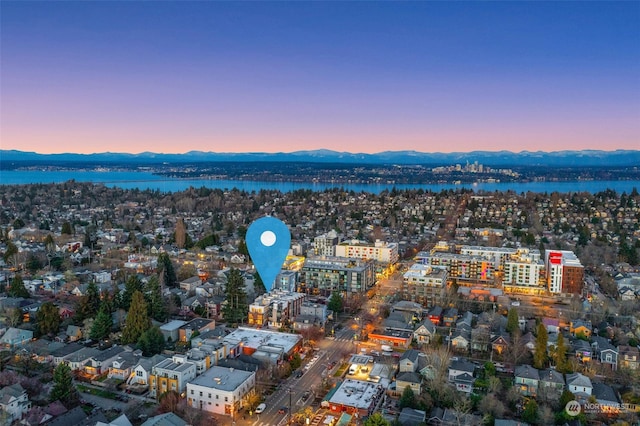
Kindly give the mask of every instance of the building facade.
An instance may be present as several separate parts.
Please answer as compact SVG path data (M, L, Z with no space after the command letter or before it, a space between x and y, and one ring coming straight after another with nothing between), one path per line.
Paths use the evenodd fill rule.
M214 366L187 384L186 395L188 405L194 408L212 413L230 416L234 419L240 409L248 405L248 396L254 392L256 380L256 373L218 366Z
M442 297L447 281L448 273L444 267L433 267L422 264L413 264L403 276L402 293L402 299L418 303L424 306L433 306L439 303Z
M334 257L320 257L318 258L307 258L300 272L299 292L303 293L326 296L330 296L334 292L338 292L344 296L351 294L363 294L375 284L375 262L371 260L350 259Z

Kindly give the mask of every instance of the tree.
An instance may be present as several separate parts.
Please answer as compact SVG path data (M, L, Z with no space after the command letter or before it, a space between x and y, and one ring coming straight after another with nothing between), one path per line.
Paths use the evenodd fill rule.
M161 283L168 286L173 286L177 283L177 279L175 270L172 261L167 253L161 253L158 257L157 262L160 279Z
M341 295L336 291L337 292L333 292L328 302L327 307L334 312L337 320L337 318L338 314L342 311L343 305L343 301Z
M522 414L522 420L530 424L533 424L537 423L538 417L538 406L537 402L533 399L529 399L527 403L525 404L523 413Z
M16 297L29 298L30 295L24 284L23 280L20 274L16 274L12 280L9 287L7 293L8 291L9 296L18 298Z
M516 329L519 329L519 322L518 311L513 306L508 312L507 320L506 329L507 332L512 334Z
M237 324L246 318L248 311L248 306L246 302L246 295L243 287L244 281L241 272L237 269L231 267L227 280L225 291L226 298L222 310L223 316L226 321L231 324Z
M175 412L178 406L180 400L180 396L178 392L174 391L168 391L160 395L159 399L159 403L158 412L160 413Z
M135 292L142 292L144 286L140 279L135 275L131 275L127 280L125 284L125 289L122 295L120 303L120 307L125 310L129 310L132 302L132 297Z
M18 249L17 247L13 242L9 241L6 245L6 249L3 255L3 259L6 263L15 264L15 257L18 253Z
M61 233L62 234L70 235L73 234L72 227L70 223L71 222L66 221L62 224Z
M27 258L26 263L26 265L25 265L27 269L31 274L35 274L37 271L43 267L43 265L39 258L34 254L30 253Z
M24 319L22 310L19 308L12 308L8 310L8 318L7 318L10 326L12 327L16 327L23 323L23 319Z
M164 336L158 327L152 327L145 331L144 331L138 340L137 344L139 348L143 351L143 356L149 357L161 353L164 348L165 344Z
M265 294L267 291L262 279L258 273L254 273L254 290L256 297Z
M89 316L94 316L98 311L100 307L101 299L100 291L97 285L93 280L88 285L86 291L86 295L88 307L90 309L91 315Z
M90 335L90 339L101 340L109 336L112 329L113 323L111 314L107 305L105 304L100 308L91 328Z
M143 294L139 291L135 291L133 295L130 307L127 316L121 340L123 344L137 343L140 336L152 325L148 317L146 302L145 302Z
M175 230L174 234L177 247L181 249L185 248L186 238L186 226L183 218L178 218L176 221Z
M415 394L414 393L410 386L407 385L404 389L402 394L399 400L399 407L402 408L408 407L413 408L415 408L416 400Z
M547 349L548 335L546 327L543 323L539 323L537 328L537 332L534 355L533 356L533 366L538 369L541 369L545 367L547 360Z
M363 422L363 426L390 426L390 423L383 417L381 413L375 413L370 416Z
M66 404L70 404L77 401L79 396L77 391L73 384L73 379L70 367L65 363L60 363L55 369L53 375L53 382L54 384L50 394L50 400L54 401L58 400Z
M558 333L557 343L555 349L555 355L554 359L557 370L562 373L566 373L569 369L569 365L567 361L566 354L568 349L566 344L562 333Z
M54 334L58 333L61 321L58 307L51 302L45 302L39 308L36 315L37 327L41 335Z
M149 280L146 286L145 290L149 312L149 316L159 322L163 322L167 319L168 315L166 306L162 296L160 285L158 277L154 275Z

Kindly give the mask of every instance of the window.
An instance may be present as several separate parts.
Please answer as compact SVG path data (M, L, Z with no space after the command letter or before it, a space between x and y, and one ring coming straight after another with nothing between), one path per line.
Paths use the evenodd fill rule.
M225 402L228 402L228 398L229 397L225 396Z
M194 394L194 390L192 388L191 393L192 396Z
M201 397L203 396L203 392L201 390L199 393L200 398Z

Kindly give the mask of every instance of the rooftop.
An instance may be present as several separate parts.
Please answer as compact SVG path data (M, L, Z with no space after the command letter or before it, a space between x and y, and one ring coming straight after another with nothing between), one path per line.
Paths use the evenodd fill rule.
M218 366L214 366L190 382L191 384L225 391L233 391L236 389L256 373Z
M384 391L381 385L352 379L346 379L337 389L329 401L330 403L343 405L360 409L369 409L371 405L375 403L376 397Z

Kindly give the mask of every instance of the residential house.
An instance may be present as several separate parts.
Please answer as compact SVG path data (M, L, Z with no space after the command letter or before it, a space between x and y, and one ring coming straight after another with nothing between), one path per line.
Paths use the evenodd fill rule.
M501 355L506 352L509 347L510 343L510 339L509 335L505 333L506 334L501 334L494 336L491 342L492 350L496 353Z
M413 425L425 423L426 419L426 412L421 410L414 409L409 407L404 407L400 413L397 420L403 426L413 426Z
M189 381L186 386L187 404L191 407L217 414L226 415L232 417L249 404L249 396L254 393L256 381L256 373L252 371L246 371L218 366L214 366L196 378Z
M74 342L80 340L82 337L82 328L78 326L72 325L68 325L66 331L66 335L69 342Z
M142 356L142 350L137 350L135 351L124 351L118 354L115 359L111 362L108 368L108 378L113 378L125 381L129 379L132 375L133 369L135 367Z
M575 354L576 359L583 363L590 362L592 359L592 352L593 348L589 343L581 339L574 339L571 343L571 345Z
M566 374L566 384L567 388L570 392L574 394L579 401L583 401L587 400L592 393L593 388L591 380L586 376L579 373Z
M557 401L560 397L566 385L563 374L554 369L550 368L545 370L540 371L539 374L540 379L538 385L538 396L545 400Z
M418 367L418 363L420 355L420 352L416 350L411 349L404 352L401 357L399 361L399 372L413 372L417 371Z
M547 333L558 333L560 330L560 320L556 318L552 318L546 317L542 319L542 324L546 327L547 331Z
M618 415L620 411L620 401L616 393L612 387L603 383L595 382L594 381L593 386L592 396L595 397L596 401L599 405L600 411L606 414Z
M174 413L170 412L148 418L141 426L188 426L188 422L187 422Z
M456 387L456 390L467 393L472 393L473 388L475 365L467 360L459 359L451 362L448 371L448 381Z
M427 345L431 343L434 338L436 334L436 328L434 324L431 320L427 318L419 324L417 328L413 331L414 338L418 344Z
M23 347L30 342L33 338L33 331L29 330L25 330L11 327L4 333L0 339L0 344L8 348L13 349Z
M443 317L443 325L446 327L450 327L454 326L458 319L458 312L457 308L449 308L444 312Z
M514 385L523 396L530 396L535 397L537 394L540 378L539 370L529 365L520 365L515 368L515 374Z
M604 337L594 335L592 338L592 342L591 345L593 349L593 355L595 359L599 360L601 364L609 366L613 370L617 370L618 356L618 349L610 343L608 339Z
M399 372L396 378L396 391L401 395L403 391L407 387L411 388L413 392L416 396L420 395L421 391L421 384L422 380L421 375L417 373L412 371L406 371L404 372Z
M125 351L125 348L116 345L101 351L90 358L84 367L84 373L89 376L96 377L109 372L109 369L113 362L117 359L119 355Z
M64 358L64 362L69 366L72 371L77 371L84 370L84 366L89 363L91 358L98 355L101 351L99 349L88 347L83 347L83 348L68 355Z
M195 291L196 288L202 285L202 279L198 276L194 276L180 282L179 285L180 289L184 290L186 292Z
M482 416L471 414L447 408L435 407L431 412L427 421L428 425L441 426L448 426L452 425L459 426L478 426L482 425Z
M210 319L202 318L196 318L183 325L179 329L179 341L183 342L187 342L191 340L191 338L205 331L211 330L215 328L215 321Z
M476 351L483 352L487 352L489 348L490 340L490 330L488 325L484 324L476 326L471 332L471 350Z
M153 367L159 364L163 361L167 360L167 356L158 354L151 357L141 357L134 366L127 380L127 387L131 389L148 389L152 374L153 374Z
M577 319L579 320L574 320L570 322L570 327L569 332L574 336L579 336L581 335L589 339L592 333L592 328L591 321Z
M531 332L527 332L527 333L523 335L521 341L524 347L528 349L532 354L535 350L536 342L536 338Z
M457 350L466 351L469 349L471 341L471 332L463 329L464 330L456 330L450 337L450 343L452 348Z
M430 321L436 326L440 326L442 322L443 316L443 311L442 307L435 305L429 312L427 316Z
M77 342L75 342L70 344L64 345L56 349L51 352L51 356L53 357L53 363L54 367L65 361L66 358L72 354L78 351L85 349L85 347Z
M619 345L618 348L618 363L619 367L628 369L632 370L636 370L640 368L640 352L638 348L627 345Z
M26 390L18 383L0 389L0 412L5 412L10 420L9 425L12 421L19 420L31 409L31 403L28 398Z

